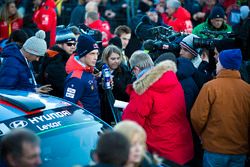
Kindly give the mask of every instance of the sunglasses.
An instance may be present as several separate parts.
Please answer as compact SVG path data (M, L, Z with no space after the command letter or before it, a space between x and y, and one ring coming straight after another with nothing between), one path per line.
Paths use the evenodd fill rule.
M76 46L76 43L67 43L66 42L67 46L71 47L72 45L75 46Z

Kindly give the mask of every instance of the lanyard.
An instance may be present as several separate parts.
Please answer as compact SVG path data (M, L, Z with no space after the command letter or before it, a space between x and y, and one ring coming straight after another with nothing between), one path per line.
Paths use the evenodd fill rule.
M26 63L30 71L34 85L37 89L37 83L35 79L33 71L33 67L31 63L32 62L28 62L27 58L26 58L21 50L20 50L22 54L24 57Z

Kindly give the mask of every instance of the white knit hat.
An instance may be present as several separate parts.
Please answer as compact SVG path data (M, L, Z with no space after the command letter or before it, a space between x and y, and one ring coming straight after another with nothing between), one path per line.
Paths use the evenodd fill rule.
M38 30L40 31L36 32L35 36L30 37L24 44L23 47L24 50L29 53L37 56L44 56L45 53L47 49L47 45L45 39L44 41L46 34L45 36L45 32L42 30Z

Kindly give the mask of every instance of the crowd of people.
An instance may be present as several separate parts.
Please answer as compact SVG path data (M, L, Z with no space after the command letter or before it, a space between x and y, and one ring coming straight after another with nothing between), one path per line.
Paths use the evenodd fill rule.
M99 0L78 1L40 0L2 0L0 12L0 37L1 43L0 66L0 89L24 90L41 93L45 93L65 99L82 107L114 127L114 132L109 132L101 136L94 155L97 165L106 164L117 166L156 166L162 163L168 166L239 166L244 167L248 162L249 147L250 103L250 14L249 9L250 1L222 0L141 0L132 4L128 1L122 0L103 1ZM113 86L108 90L103 87L106 80L102 72L103 65L108 66L111 77L108 81ZM11 166L15 166L12 152L6 152L0 156ZM124 111L113 107L114 99L129 102ZM33 139L36 147L38 142L35 137L30 137L30 132L22 132ZM2 145L8 145L7 139L2 139ZM160 32L154 27L159 27L166 32ZM37 158L35 163L39 165L41 160ZM114 152L122 153L118 158ZM150 43L151 47L146 47L146 43ZM21 132L12 132L17 136ZM24 142L30 143L31 139L26 142L26 136ZM168 32L173 33L168 36Z

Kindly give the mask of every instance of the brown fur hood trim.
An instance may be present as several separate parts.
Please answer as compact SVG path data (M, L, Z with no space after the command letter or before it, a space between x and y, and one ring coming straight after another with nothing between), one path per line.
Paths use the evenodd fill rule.
M173 71L175 74L177 70L176 64L173 61L169 60L165 60L167 61L163 61L147 72L140 78L136 81L133 83L133 87L136 93L140 95L144 93L148 88L161 78L164 73L168 71Z

